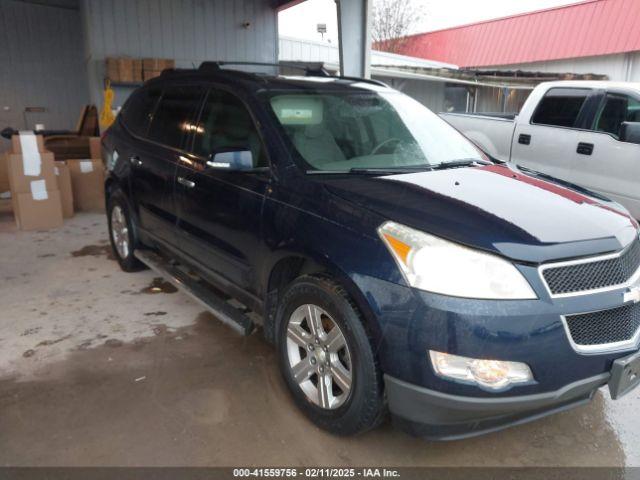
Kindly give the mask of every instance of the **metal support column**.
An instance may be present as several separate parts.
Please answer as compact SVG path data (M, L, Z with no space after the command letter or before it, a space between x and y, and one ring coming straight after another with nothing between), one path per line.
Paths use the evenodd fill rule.
M337 8L339 41L340 69L341 74L347 76L370 78L371 24L371 6L372 0L336 0Z

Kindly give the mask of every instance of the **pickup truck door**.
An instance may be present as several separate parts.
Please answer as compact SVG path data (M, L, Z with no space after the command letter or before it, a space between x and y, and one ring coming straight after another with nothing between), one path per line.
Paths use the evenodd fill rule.
M575 183L593 190L624 205L636 219L640 219L640 145L619 141L620 126L624 121L635 122L640 121L640 98L630 94L608 92L601 97L601 101L592 122L590 131L581 131L572 145L573 176L571 180Z
M241 150L251 149L255 167L267 166L266 151L250 113L243 103L233 94L221 89L211 89L203 105L199 120L194 129L192 153L180 158L176 175L176 186L179 219L177 232L181 250L215 276L217 281L251 294L256 292L256 274L264 256L261 233L264 197L271 180L271 172L267 169L260 171L226 171L207 165L216 151Z
M568 181L573 179L574 152L579 139L580 132L579 128L595 100L589 100L593 95L593 90L580 88L571 88L559 87L550 89L544 96L529 119L517 117L512 142L511 161L519 165Z

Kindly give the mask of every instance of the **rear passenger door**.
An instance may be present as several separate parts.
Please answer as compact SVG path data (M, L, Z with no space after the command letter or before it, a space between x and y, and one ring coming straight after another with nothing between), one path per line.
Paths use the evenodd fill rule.
M624 205L635 218L640 218L640 145L619 141L620 126L624 122L640 122L640 96L624 93L608 92L602 96L602 100L596 111L589 131L581 132L579 137L580 149L577 144L572 152L575 183L593 190Z
M195 263L201 265L223 283L230 284L246 292L255 293L256 275L264 257L261 235L261 215L265 194L271 179L265 147L257 127L248 109L240 99L229 91L214 88L209 91L197 124L193 126L193 142L191 154L180 157L176 177L176 188L179 214L178 231L180 247ZM206 165L215 153L231 149L251 149L254 167L262 169L251 171L226 171Z
M591 89L560 87L562 88L552 88L544 95L533 114L529 123L516 122L516 126L512 142L511 160L517 164L568 181L574 181L574 173L572 172L574 153L580 137L580 129L588 126L582 124L592 102L591 98L593 93Z
M132 176L132 191L138 207L141 227L158 241L171 244L175 243L176 208L174 196L174 178L178 159L191 133L190 126L198 111L203 94L203 87L188 85L177 85L163 88L160 100L152 116L145 142L139 142L139 148L131 154Z

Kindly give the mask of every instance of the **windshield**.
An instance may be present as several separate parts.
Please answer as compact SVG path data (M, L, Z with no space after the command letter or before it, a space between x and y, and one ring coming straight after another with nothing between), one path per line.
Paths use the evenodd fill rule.
M486 157L469 141L435 114L418 102L399 92L305 92L298 93L275 94L269 98L270 106L286 134L300 155L310 166L310 170L329 171L348 171L354 169L415 168L463 160L486 162Z

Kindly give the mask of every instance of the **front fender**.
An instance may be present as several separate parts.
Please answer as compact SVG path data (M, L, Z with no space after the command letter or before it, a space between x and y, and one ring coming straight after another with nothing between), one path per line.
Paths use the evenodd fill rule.
M305 195L304 202L315 203L307 208L267 198L264 211L264 238L268 254L260 276L265 296L272 269L282 260L288 258L300 258L304 261L309 271L320 271L328 273L345 288L365 318L366 326L377 343L381 339L381 329L374 311L377 307L373 298L367 297L361 287L367 283L367 278L376 278L395 283L404 283L398 268L390 254L375 232L382 219L368 212L364 215L361 210L321 189L312 194ZM332 212L326 215L320 215L314 212Z

